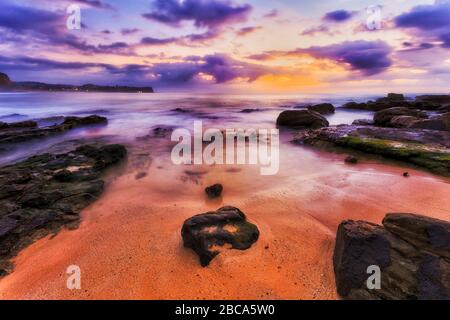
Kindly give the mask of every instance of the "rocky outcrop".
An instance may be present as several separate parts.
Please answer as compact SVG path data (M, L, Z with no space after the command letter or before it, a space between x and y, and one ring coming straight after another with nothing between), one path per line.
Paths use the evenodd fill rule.
M450 104L450 95L422 95L416 97L416 101L421 102L433 103L438 104Z
M207 195L209 199L213 199L218 198L220 197L223 191L223 186L220 184L215 184L206 188L205 187L205 192Z
M61 154L46 154L35 156L16 164L0 168L0 276L11 272L13 267L9 260L23 248L41 237L58 232L63 227L73 228L77 227L80 218L79 214L81 210L98 198L103 191L104 183L100 176L106 169L122 161L126 156L127 152L124 146L118 145L110 145L100 146L84 145L70 152Z
M379 126L386 126L390 127L395 126L390 122L395 118L397 121L399 116L407 116L417 118L415 119L421 118L425 118L428 116L423 111L411 109L404 107L394 107L396 108L391 108L376 112L374 116L374 123Z
M444 131L421 130L390 128L367 126L343 125L339 126L303 131L299 131L294 138L295 143L312 145L318 147L335 147L346 148L371 154L380 155L389 158L406 162L429 170L435 173L446 176L450 176L450 132Z
M8 144L28 141L34 139L48 137L52 135L59 134L72 129L84 126L95 125L106 125L108 121L105 117L95 115L84 117L64 117L62 123L45 127L38 127L36 121L28 121L8 124L0 122L0 145L4 144Z
M443 96L419 96L414 100L407 100L403 95L390 93L386 97L380 98L375 101L370 101L363 103L350 102L343 105L343 108L352 109L372 111L378 112L387 109L401 107L412 109L422 110L429 111L436 111L442 107L446 104L450 104L449 96L441 95Z
M413 129L422 129L433 130L446 131L450 131L450 111L449 113L445 113L437 116L434 116L428 119L423 119L414 121L410 123L407 127Z
M367 126L365 125L369 126L374 125L374 121L369 119L358 119L353 121L352 125L359 126Z
M277 120L277 126L280 127L299 129L315 128L328 127L329 123L325 117L318 113L313 111L307 110L288 110L282 112L279 116Z
M7 74L0 72L0 87L3 86L9 86L11 83L11 81Z
M446 300L450 299L450 223L414 214L388 214L383 221L383 226L378 225L363 221L345 221L340 224L337 234L333 262L338 293L345 299L399 299ZM369 268L375 266L381 271L380 288L374 288L366 285L372 273Z
M335 112L335 108L332 104L328 103L321 103L323 104L319 104L311 106L308 107L308 110L316 112L322 114L331 114Z
M209 265L210 261L220 253L220 248L223 249L226 244L230 245L232 249L245 250L250 248L259 238L259 229L253 224L248 222L244 213L234 207L224 207L214 212L210 212L194 216L184 222L181 232L185 248L190 248L196 252L199 257L201 265L205 267Z

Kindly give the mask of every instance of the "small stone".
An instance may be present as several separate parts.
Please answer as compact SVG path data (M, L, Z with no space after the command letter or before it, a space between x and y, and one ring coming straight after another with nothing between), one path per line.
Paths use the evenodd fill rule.
M206 195L207 193L208 198L212 199L219 198L221 195L223 190L223 186L220 184L215 184L211 186L210 186L205 189Z
M147 173L145 172L140 172L136 174L135 179L138 180L139 180L147 176Z
M403 174L404 175L402 176L406 178L410 176L411 175L407 172L404 172Z
M345 159L345 163L352 164L357 164L359 162L358 158L357 158L353 156L349 156Z

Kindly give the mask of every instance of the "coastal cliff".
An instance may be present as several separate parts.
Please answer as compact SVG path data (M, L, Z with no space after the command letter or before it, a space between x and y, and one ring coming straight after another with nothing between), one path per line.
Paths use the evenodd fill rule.
M153 87L145 87L123 86L106 86L91 84L87 84L79 86L62 84L52 84L37 82L12 82L9 77L5 74L0 72L0 91L45 91L68 92L107 92L130 93L154 93Z

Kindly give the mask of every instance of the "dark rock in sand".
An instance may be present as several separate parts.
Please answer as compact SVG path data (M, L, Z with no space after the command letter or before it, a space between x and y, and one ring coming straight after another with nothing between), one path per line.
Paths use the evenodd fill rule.
M307 110L288 110L282 112L279 116L277 120L277 126L298 129L329 127L329 123L325 117L318 113L313 111Z
M335 112L335 108L332 104L328 103L321 103L323 104L319 104L311 106L308 107L308 110L316 112L322 114L331 114Z
M390 122L396 117L401 116L409 116L417 118L425 118L428 116L424 112L417 110L410 109L405 107L394 107L396 108L391 108L376 112L374 116L374 121L376 125L381 126L386 126L391 127L394 125Z
M410 176L411 175L407 172L404 172L403 174L404 175L402 176L406 178Z
M99 147L88 145L84 145L70 152L62 154L45 154L32 157L22 162L1 168L0 171L0 274L6 274L12 271L12 265L10 261L19 251L36 240L46 235L56 233L63 227L73 228L78 226L80 211L99 197L103 190L104 182L101 178L101 174L108 168L120 162L125 158L127 153L125 147L118 145L107 145Z
M336 243L333 261L338 292L344 299L400 299L449 300L450 296L450 223L414 214L388 214L383 221L383 226L376 225L365 221L345 221L339 226L336 238ZM381 289L369 289L366 284L370 275L367 271L369 266L378 266L381 270Z
M32 140L32 139L43 138L62 133L69 130L84 126L95 125L103 125L107 124L107 118L94 115L93 116L81 117L65 117L63 123L41 128L37 127L37 123L33 121L28 121L6 124L0 122L0 144L8 144L22 142Z
M346 156L345 162L349 164L357 164L359 162L358 158L357 158L353 156L348 156L347 158Z
M250 248L259 238L259 229L253 224L248 222L244 213L234 207L224 207L214 212L210 212L194 216L184 222L181 232L184 244L184 247L193 249L199 257L201 265L204 267L208 266L211 260L220 253L217 247L222 247L227 244L231 245L231 249L245 250Z
M215 184L211 186L210 186L205 189L205 193L207 194L208 198L212 199L219 198L221 195L223 190L223 186L220 184Z

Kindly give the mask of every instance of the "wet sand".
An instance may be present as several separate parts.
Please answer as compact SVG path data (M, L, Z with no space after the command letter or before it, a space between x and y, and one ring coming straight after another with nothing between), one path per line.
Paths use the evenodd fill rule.
M0 280L0 299L337 299L332 266L335 232L340 222L345 219L361 219L379 223L387 212L414 212L450 221L450 181L427 173L408 169L411 178L403 178L404 168L370 161L354 166L344 164L344 156L307 150L301 147L282 145L280 173L276 176L259 176L259 168L229 166L197 167L173 166L165 155L153 160L144 178L137 180L133 171L120 176L110 183L103 196L83 212L80 228L73 231L64 230L54 237L40 240L24 250L14 260L16 267L13 273ZM183 248L180 232L184 220L196 214L216 209L224 205L232 205L241 209L260 230L260 239L247 251L225 250L203 269L193 251ZM81 290L66 289L66 270L69 265L78 265L81 269ZM222 199L217 201L206 201L203 188L218 181L226 187Z

